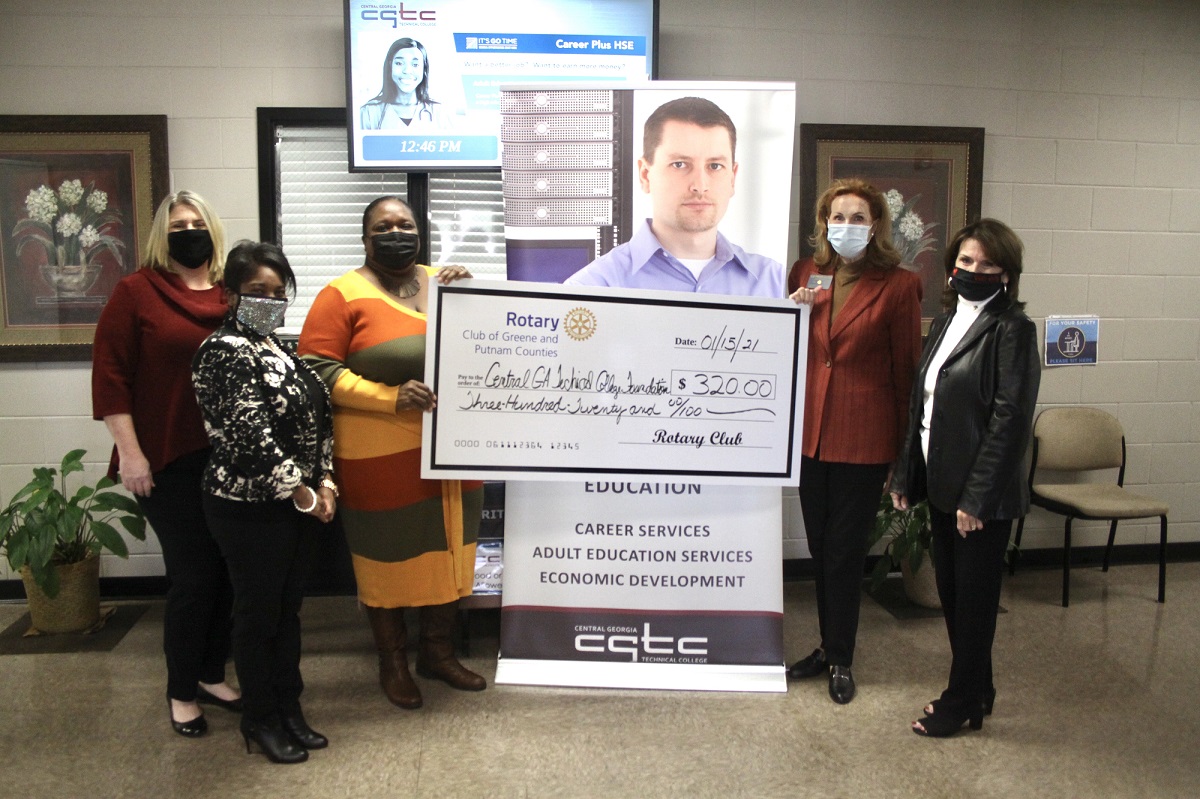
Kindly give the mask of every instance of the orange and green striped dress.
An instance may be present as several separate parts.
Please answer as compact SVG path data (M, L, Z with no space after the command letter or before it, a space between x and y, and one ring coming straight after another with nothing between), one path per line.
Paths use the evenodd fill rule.
M321 290L308 314L299 341L299 354L316 369L329 387L333 403L335 472L340 491L339 511L352 556L360 600L367 606L390 608L445 604L472 593L476 544L483 498L482 482L423 480L420 476L423 412L394 410L399 386L410 380L424 380L426 316L399 305L356 272L348 272Z

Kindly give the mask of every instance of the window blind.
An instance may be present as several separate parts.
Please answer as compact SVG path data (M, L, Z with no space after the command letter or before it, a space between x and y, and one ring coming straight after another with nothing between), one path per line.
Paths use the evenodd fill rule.
M333 279L363 263L361 216L368 202L386 193L406 198L407 176L394 173L349 173L346 128L278 125L275 129L275 151L281 244L297 276L297 297L289 309L281 333L298 335L315 295ZM430 175L430 217L425 228L429 231L431 259L434 265L452 263L466 266L477 276L505 277L502 181L499 173L436 173Z

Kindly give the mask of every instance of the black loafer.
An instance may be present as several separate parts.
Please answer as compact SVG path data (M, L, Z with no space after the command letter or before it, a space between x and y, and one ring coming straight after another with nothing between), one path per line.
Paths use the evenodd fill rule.
M836 704L847 704L854 698L856 691L855 683L849 666L835 666L830 667L829 686L829 695Z
M810 655L794 663L787 671L787 678L792 679L804 679L814 677L824 673L828 670L828 664L824 651L818 648L813 651Z
M196 701L201 704L207 704L222 708L231 712L238 713L243 712L243 702L240 697L232 700L227 700L217 697L202 686L197 686L197 694Z

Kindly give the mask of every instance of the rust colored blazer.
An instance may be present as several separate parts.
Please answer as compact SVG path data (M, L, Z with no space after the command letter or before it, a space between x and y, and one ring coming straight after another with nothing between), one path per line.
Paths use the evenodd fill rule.
M809 340L802 454L828 462L874 464L893 463L907 426L909 398L920 353L921 281L917 275L900 267L890 270L869 270L860 277L831 327L831 292L820 291L812 308ZM819 272L810 257L793 265L791 282L804 287L810 275Z

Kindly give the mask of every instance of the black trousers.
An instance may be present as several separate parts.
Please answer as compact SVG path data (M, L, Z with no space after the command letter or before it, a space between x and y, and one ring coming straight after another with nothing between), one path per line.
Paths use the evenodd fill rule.
M242 502L204 495L204 512L228 565L234 592L232 640L235 666L243 698L245 720L256 723L270 722L280 713L297 710L304 683L300 674L301 630L299 614L303 597L304 577L321 523L296 511L290 500L267 502Z
M202 508L201 478L210 451L205 449L177 459L153 475L155 485L149 497L136 497L159 541L169 584L165 609L163 645L167 666L169 696L180 701L194 701L198 682L213 684L225 681L225 663L230 653L233 595L224 558L207 525Z
M868 538L877 512L888 470L888 464L853 464L829 462L802 457L799 490L809 549L814 562L821 644L830 665L852 666L857 630Z
M1004 555L1012 528L1012 520L986 520L983 528L962 536L957 532L956 514L943 512L931 505L932 553L939 596L943 608L952 654L952 662L948 687L942 695L941 704L953 713L965 716L978 706L986 691L992 687L992 649L998 613Z

